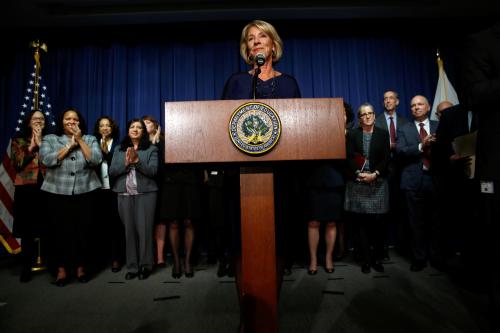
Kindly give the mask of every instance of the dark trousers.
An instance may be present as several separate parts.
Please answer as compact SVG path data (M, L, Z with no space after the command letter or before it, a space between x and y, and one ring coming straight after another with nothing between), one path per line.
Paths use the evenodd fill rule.
M96 216L96 227L102 230L99 248L95 250L98 261L103 261L104 264L109 264L109 261L117 261L121 263L125 262L125 235L124 226L121 220L118 212L117 193L107 189L102 189L98 191L98 202L99 212Z
M126 259L127 269L129 272L136 273L142 268L152 270L154 261L153 256L153 230L155 214L155 210L157 197L157 192L146 192L146 193L135 195L118 195L118 211L125 227L126 247Z
M352 217L357 227L359 236L358 241L359 253L358 251L359 259L364 263L370 263L375 261L382 257L384 242L383 244L385 231L382 227L382 220L381 215L375 214L361 214L353 213Z
M488 286L489 296L489 309L491 328L491 332L500 332L500 325L498 321L500 317L500 226L500 182L495 182L494 187L495 193L491 194L482 193L480 196L480 205L481 219L484 223L480 224L485 227L482 234L483 243L482 247L485 260L482 266L482 273ZM482 231L476 230L476 234Z
M425 261L429 259L432 261L438 261L442 260L442 255L440 246L441 238L441 230L436 207L437 201L431 177L428 175L424 175L420 189L415 191L407 190L405 193L408 211L408 218L410 226L412 241L412 249L414 260Z
M93 242L91 226L91 222L95 215L94 211L96 191L75 195L63 195L47 193L48 210L52 227L52 231L51 235L53 248L53 254L52 258L56 267L63 267L69 269L77 267L86 267L89 263L90 246Z

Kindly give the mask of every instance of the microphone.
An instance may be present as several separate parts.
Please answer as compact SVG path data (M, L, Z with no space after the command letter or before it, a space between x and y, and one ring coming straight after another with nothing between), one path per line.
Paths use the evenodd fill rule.
M254 58L254 62L256 63L258 67L260 67L265 64L266 59L264 54L262 53L257 53Z
M256 97L256 92L257 80L258 76L261 72L261 71L260 67L265 64L266 59L265 55L262 53L258 53L252 59L257 66L257 68L255 68L253 77L252 82L252 92L253 98L255 101Z

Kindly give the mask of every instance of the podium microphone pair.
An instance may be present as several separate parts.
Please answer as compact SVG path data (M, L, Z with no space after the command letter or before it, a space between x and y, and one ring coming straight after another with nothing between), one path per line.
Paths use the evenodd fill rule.
M263 53L259 53L254 56L250 56L250 60L254 62L257 66L257 67L254 72L253 79L253 98L255 101L256 97L256 87L258 75L262 72L261 71L260 67L264 64L266 59L264 54Z

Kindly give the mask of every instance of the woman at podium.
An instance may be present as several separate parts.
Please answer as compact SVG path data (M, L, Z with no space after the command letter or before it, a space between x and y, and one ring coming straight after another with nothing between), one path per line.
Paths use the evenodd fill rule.
M222 96L223 100L248 99L267 99L300 98L301 94L296 79L292 76L276 70L274 66L281 58L283 54L283 42L276 30L270 23L259 20L254 20L246 25L241 32L240 43L240 54L245 62L252 68L247 71L232 74L226 82ZM274 165L275 183L275 195L277 230L278 238L277 242L278 248L278 253L287 251L280 251L280 248L286 247L294 225L291 220L299 216L298 212L292 211L291 207L298 207L297 201L298 183L293 165ZM227 166L224 170L224 183L229 185L225 189L234 194L233 198L239 198L239 171ZM238 226L232 230L234 238L239 239L240 235ZM234 247L233 251L239 253L240 241L233 242ZM291 266L291 258L285 258L286 269L289 270ZM281 228L280 224L287 221L287 229ZM237 214L230 214L234 219L238 220ZM234 200L233 204L238 205L240 200ZM283 264L278 271L283 272ZM239 209L230 209L233 213Z
M264 99L287 98L300 98L301 94L297 83L294 77L276 70L273 67L281 58L283 54L283 43L276 30L272 25L264 21L258 20L254 20L245 26L242 31L240 41L240 53L245 62L252 67L250 70L233 74L226 82L222 98L226 100L231 99L250 99L254 98Z

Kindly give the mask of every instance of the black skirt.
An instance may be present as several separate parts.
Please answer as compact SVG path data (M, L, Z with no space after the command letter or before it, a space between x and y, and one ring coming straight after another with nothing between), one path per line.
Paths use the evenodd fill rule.
M187 168L177 168L173 167L164 169L164 180L161 187L160 197L160 218L163 220L172 220L197 219L201 217L202 213L201 197L202 191L203 173L199 170Z
M315 187L307 189L307 208L306 213L308 221L317 221L324 222L337 221L341 218L343 197L344 187L340 186L336 187Z

